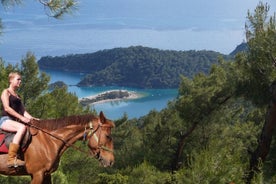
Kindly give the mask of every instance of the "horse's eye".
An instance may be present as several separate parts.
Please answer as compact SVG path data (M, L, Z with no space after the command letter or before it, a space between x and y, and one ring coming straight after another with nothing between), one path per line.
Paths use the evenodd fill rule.
M108 140L112 141L112 137L110 135L106 135L107 139L110 139Z

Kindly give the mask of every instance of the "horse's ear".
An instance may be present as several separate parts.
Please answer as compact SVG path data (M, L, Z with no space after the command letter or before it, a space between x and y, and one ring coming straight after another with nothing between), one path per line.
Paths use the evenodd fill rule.
M111 121L107 119L102 111L101 111L99 115L100 121L102 124L109 124L111 128L114 128L115 126L114 122Z
M103 112L101 110L99 115L101 123L102 123L106 122L106 118Z

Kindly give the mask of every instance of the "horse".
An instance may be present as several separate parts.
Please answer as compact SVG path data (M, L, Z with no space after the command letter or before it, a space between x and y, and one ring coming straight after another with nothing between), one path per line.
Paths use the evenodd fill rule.
M66 150L67 148L71 147L84 152L81 148L74 145L75 141L81 140L86 141L89 148L87 154L97 159L102 167L108 167L114 165L113 142L111 135L111 129L115 127L115 124L110 120L106 118L102 111L98 117L90 114L82 115L75 115L57 119L33 120L29 124L29 131L31 135L31 141L24 151L23 156L25 163L25 167L16 167L8 168L6 163L7 159L7 154L0 155L0 174L14 176L18 176L29 175L31 178L31 184L51 184L51 173L55 172L58 168L59 162L62 155Z

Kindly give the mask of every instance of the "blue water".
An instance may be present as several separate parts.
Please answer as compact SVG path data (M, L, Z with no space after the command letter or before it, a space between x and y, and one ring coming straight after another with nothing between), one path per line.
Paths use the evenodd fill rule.
M147 114L152 110L156 110L159 111L166 107L168 102L174 99L177 95L178 89L141 89L122 87L111 86L103 87L78 87L73 85L77 84L84 76L84 74L67 72L63 72L50 70L42 70L51 76L51 82L62 81L69 85L68 91L76 94L80 98L94 95L108 90L117 89L134 91L138 93L143 95L143 97L138 99L130 100L126 100L96 104L95 104L90 107L94 109L98 112L103 111L107 118L115 120L120 118L126 113L129 119L138 118Z

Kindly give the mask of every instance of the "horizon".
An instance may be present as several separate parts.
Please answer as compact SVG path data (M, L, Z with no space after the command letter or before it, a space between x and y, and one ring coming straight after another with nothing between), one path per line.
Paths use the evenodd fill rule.
M18 63L25 56L28 51L34 53L38 60L44 56L61 56L71 54L80 54L91 53L107 49L111 49L121 47L140 46L168 50L186 51L191 50L209 50L219 52L223 54L229 54L240 44L245 41L244 27L246 22L247 11L249 10L251 15L260 1L255 0L242 1L234 0L216 0L209 2L202 0L198 0L191 2L184 2L181 0L152 0L149 2L145 0L134 1L122 0L118 0L110 2L106 0L79 0L78 10L72 15L65 15L62 20L57 20L48 17L44 13L42 5L37 2L29 0L25 0L25 5L13 7L4 10L2 6L0 14L4 27L3 33L0 37L0 56L9 63ZM267 2L270 7L269 13L272 15L275 11L276 6L274 0L262 1Z

